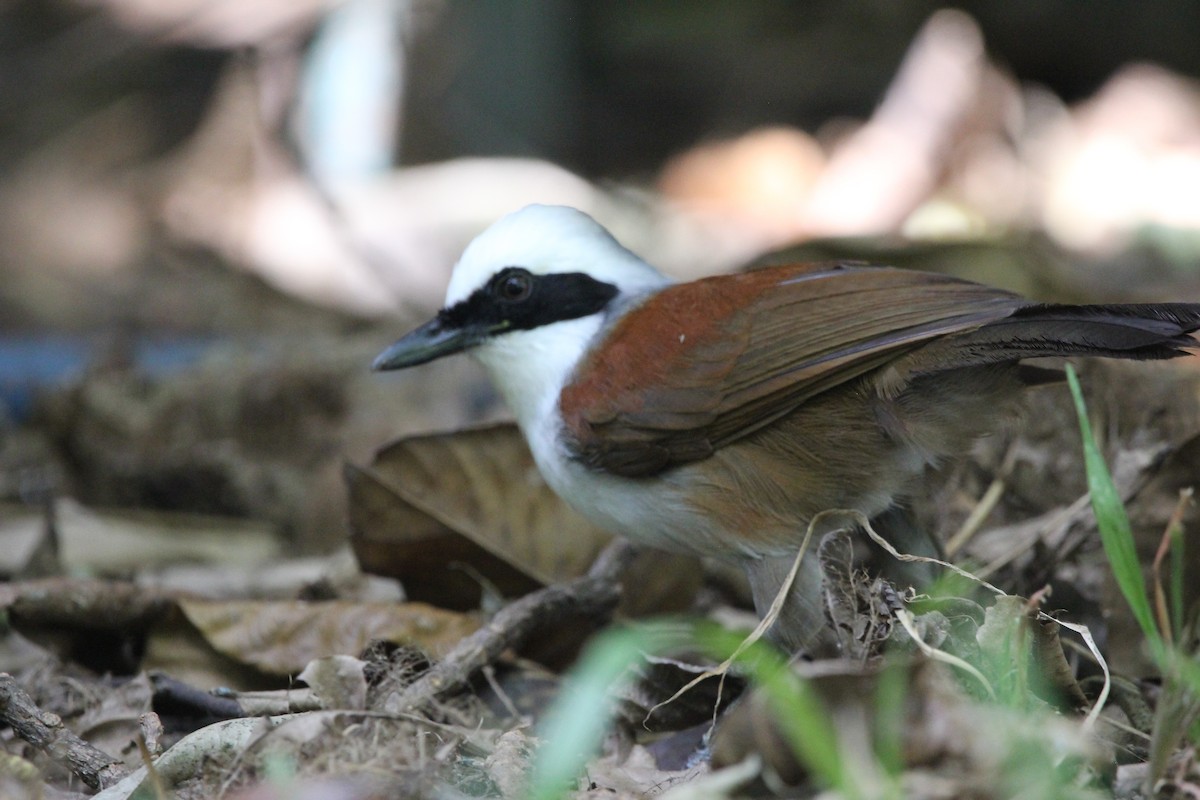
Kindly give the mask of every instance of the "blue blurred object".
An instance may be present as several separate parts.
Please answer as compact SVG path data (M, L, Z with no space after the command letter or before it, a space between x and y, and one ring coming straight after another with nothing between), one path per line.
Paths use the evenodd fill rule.
M390 169L396 145L398 115L403 92L403 28L411 13L411 0L350 0L330 12L318 31L306 57L300 91L300 103L296 114L297 138L311 174L328 190L340 182L373 176Z
M63 386L82 377L89 364L101 353L94 340L83 337L0 335L0 407L12 421L20 423L28 418L38 392ZM135 340L132 349L133 366L144 373L159 376L179 371L197 362L212 346L215 340L211 338L190 338L150 339Z

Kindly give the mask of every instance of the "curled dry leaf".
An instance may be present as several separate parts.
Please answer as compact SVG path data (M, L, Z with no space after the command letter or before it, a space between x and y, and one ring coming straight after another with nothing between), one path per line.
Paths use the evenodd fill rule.
M528 593L537 587L537 581L442 522L408 503L374 470L347 465L345 471L349 492L352 548L363 570L368 573L393 577L401 581L407 597L443 607L463 610L478 607L484 588L481 577L502 594L511 596Z
M409 531L427 536L439 522L543 584L582 574L612 536L585 522L558 499L542 479L515 426L505 424L455 432L400 439L378 451L370 474L395 494L397 500L411 507L412 518L407 531L399 531L402 540Z
M540 584L547 585L582 575L612 537L571 510L544 482L516 425L502 424L448 433L418 436L398 440L380 450L370 468L347 467L353 547L364 570L400 578L411 597L453 608L477 607L481 576L505 595L524 594ZM655 553L636 560L624 578L625 585L639 587L623 610L634 613L685 607L698 585L702 573L694 559Z
M322 707L328 709L361 710L366 708L367 680L364 672L365 662L347 655L334 655L312 660L297 677L309 686L320 700Z
M360 653L370 640L380 639L416 646L436 657L442 656L458 641L478 628L478 620L467 615L435 608L421 603L359 603L339 601L318 602L180 601L179 608L216 651L270 674L295 675L316 657Z

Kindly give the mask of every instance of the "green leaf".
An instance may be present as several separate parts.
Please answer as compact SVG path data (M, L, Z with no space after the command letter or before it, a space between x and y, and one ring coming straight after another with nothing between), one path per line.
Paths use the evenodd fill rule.
M589 645L565 681L560 695L537 732L542 742L535 758L530 796L538 800L555 800L566 795L588 760L599 747L612 715L613 689L629 677L629 668L649 654L660 654L686 646L702 648L715 658L726 659L742 644L743 636L715 625L660 621L602 632ZM785 658L773 647L761 641L749 646L737 659L755 685L767 692L778 720L797 753L818 781L839 790L845 798L864 797L850 771L844 768L835 729L826 710L807 683L790 668Z
M1127 514L1108 469L1093 436L1077 375L1071 366L1067 364L1066 373L1079 420L1089 491L1103 546L1118 586L1147 638L1156 649L1163 642L1154 619Z
M535 800L554 800L565 795L587 761L599 747L612 715L613 689L627 679L630 666L641 662L645 654L661 652L689 641L691 629L687 626L659 622L607 630L593 639L563 684L558 698L539 727L538 737L543 741L536 754L531 783L531 797Z
M799 758L819 782L837 789L843 796L852 798L863 796L851 774L845 767L839 747L837 734L828 712L808 683L793 671L784 656L774 647L760 640L753 643L738 656L736 661L748 674L753 684L767 694L779 724ZM727 659L741 646L744 636L712 624L700 624L696 630L697 642L714 658Z

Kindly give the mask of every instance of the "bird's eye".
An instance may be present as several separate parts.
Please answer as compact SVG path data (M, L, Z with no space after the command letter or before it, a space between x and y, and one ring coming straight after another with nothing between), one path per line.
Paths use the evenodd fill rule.
M498 298L506 302L519 302L528 298L532 291L533 282L532 277L529 273L522 271L515 271L502 277L496 286L495 293Z

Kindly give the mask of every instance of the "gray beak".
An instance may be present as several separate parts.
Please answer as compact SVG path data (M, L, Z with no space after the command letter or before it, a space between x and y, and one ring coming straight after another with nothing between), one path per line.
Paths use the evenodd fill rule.
M374 361L371 368L375 371L396 370L423 364L445 356L464 351L482 342L488 335L488 331L474 326L458 327L446 327L440 318L434 319L407 334L386 349Z

